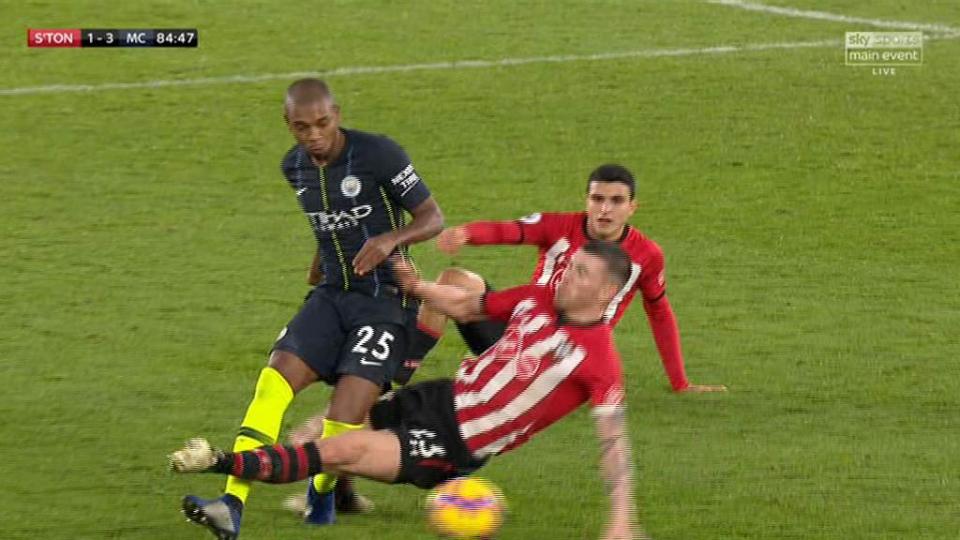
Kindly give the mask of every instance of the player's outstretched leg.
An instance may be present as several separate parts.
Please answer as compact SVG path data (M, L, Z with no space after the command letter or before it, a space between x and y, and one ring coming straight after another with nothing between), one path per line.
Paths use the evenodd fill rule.
M216 499L205 499L187 494L182 501L182 508L185 515L190 521L205 526L220 540L235 540L238 536L242 507L242 503L232 495L225 495ZM213 467L219 459L223 457L223 453L212 448L206 440L197 438L189 440L182 449L169 456L171 468L179 472L205 471Z
M205 438L190 439L185 446L168 456L171 469L179 473L213 473L230 475L237 478L268 483L292 483L320 473L356 475L391 484L398 476L400 465L400 445L396 435L388 430L375 431L363 430L332 439L313 441L304 444L263 446L256 449L239 452L227 452L213 447Z
M312 442L296 446L263 446L252 450L230 453L214 448L204 439L192 439L181 449L170 455L170 467L177 472L186 473L205 472L227 474L233 478L242 479L248 482L254 480L271 483L286 483L304 479L313 474L321 473L323 469L316 444ZM183 511L188 518L195 523L206 526L219 539L232 540L238 537L240 513L235 504L230 504L231 495L226 495L220 499L206 500L193 496L186 496L183 501Z
M275 443L280 430L283 417L296 392L313 382L316 376L302 360L294 354L283 351L274 351L271 355L269 366L262 370L257 381L255 392L244 417L233 447L234 451L243 451ZM190 521L206 527L219 539L234 539L238 537L243 510L250 490L250 482L242 479L228 477L223 496L207 499L192 495L185 496L182 501L182 511Z

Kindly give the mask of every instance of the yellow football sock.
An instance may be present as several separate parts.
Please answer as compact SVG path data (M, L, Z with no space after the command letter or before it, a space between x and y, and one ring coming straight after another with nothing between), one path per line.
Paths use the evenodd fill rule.
M256 387L255 394L249 405L234 443L233 452L239 452L276 443L284 414L294 395L293 391L286 379L275 369L268 367L261 371ZM233 495L245 503L251 487L251 482L230 476L227 480L225 493Z
M331 420L323 418L323 432L320 439L325 439L353 431L363 429L364 424L352 424ZM336 483L337 476L324 473L319 473L314 476L312 480L315 488L318 493L326 493L332 490Z

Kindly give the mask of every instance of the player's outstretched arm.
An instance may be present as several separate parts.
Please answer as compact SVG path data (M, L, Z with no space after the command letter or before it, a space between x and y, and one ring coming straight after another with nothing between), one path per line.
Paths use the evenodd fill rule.
M634 520L635 509L630 446L627 434L624 407L602 410L595 409L594 414L597 432L601 448L601 474L605 482L607 494L610 501L610 514L603 540L623 540L639 538L647 538Z
M392 259L394 274L400 286L406 293L421 299L440 312L459 321L467 322L481 320L487 318L482 303L482 294L469 291L460 287L421 280L413 266L408 261L398 258Z
M432 195L419 204L411 211L412 219L410 223L396 230L375 236L366 241L353 260L353 270L358 275L365 275L388 258L398 246L409 245L424 241L434 237L443 229L444 220L442 212Z
M462 225L448 228L441 232L437 239L437 248L447 254L453 256L465 245L493 245L522 243L524 237L520 225L515 221L476 221Z
M681 347L679 330L675 315L665 294L654 302L644 301L644 306L656 345L665 371L675 392L682 393L722 392L727 390L724 385L709 385L691 384L687 379Z

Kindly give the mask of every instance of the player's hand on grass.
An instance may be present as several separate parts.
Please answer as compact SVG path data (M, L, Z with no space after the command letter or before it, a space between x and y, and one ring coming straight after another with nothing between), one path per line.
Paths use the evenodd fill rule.
M456 255L460 248L466 244L469 238L466 228L462 226L457 226L445 229L437 236L437 246L439 250L451 256Z
M394 276L401 289L408 294L412 294L413 290L420 281L420 278L415 267L407 260L398 256L394 256L391 260Z
M728 388L724 385L708 385L692 384L678 391L678 393L703 393L726 392Z
M364 244L353 260L353 270L356 275L362 276L369 272L389 257L392 252L396 249L397 245L396 236L391 233L386 233L369 238Z
M288 435L289 442L294 445L302 445L320 438L323 432L323 424L324 416L320 415L311 418Z

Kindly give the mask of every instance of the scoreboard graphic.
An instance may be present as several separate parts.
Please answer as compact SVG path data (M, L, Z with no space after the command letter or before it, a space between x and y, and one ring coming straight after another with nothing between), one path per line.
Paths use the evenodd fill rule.
M197 29L27 29L27 44L29 48L88 48L197 48L199 43L199 34Z

